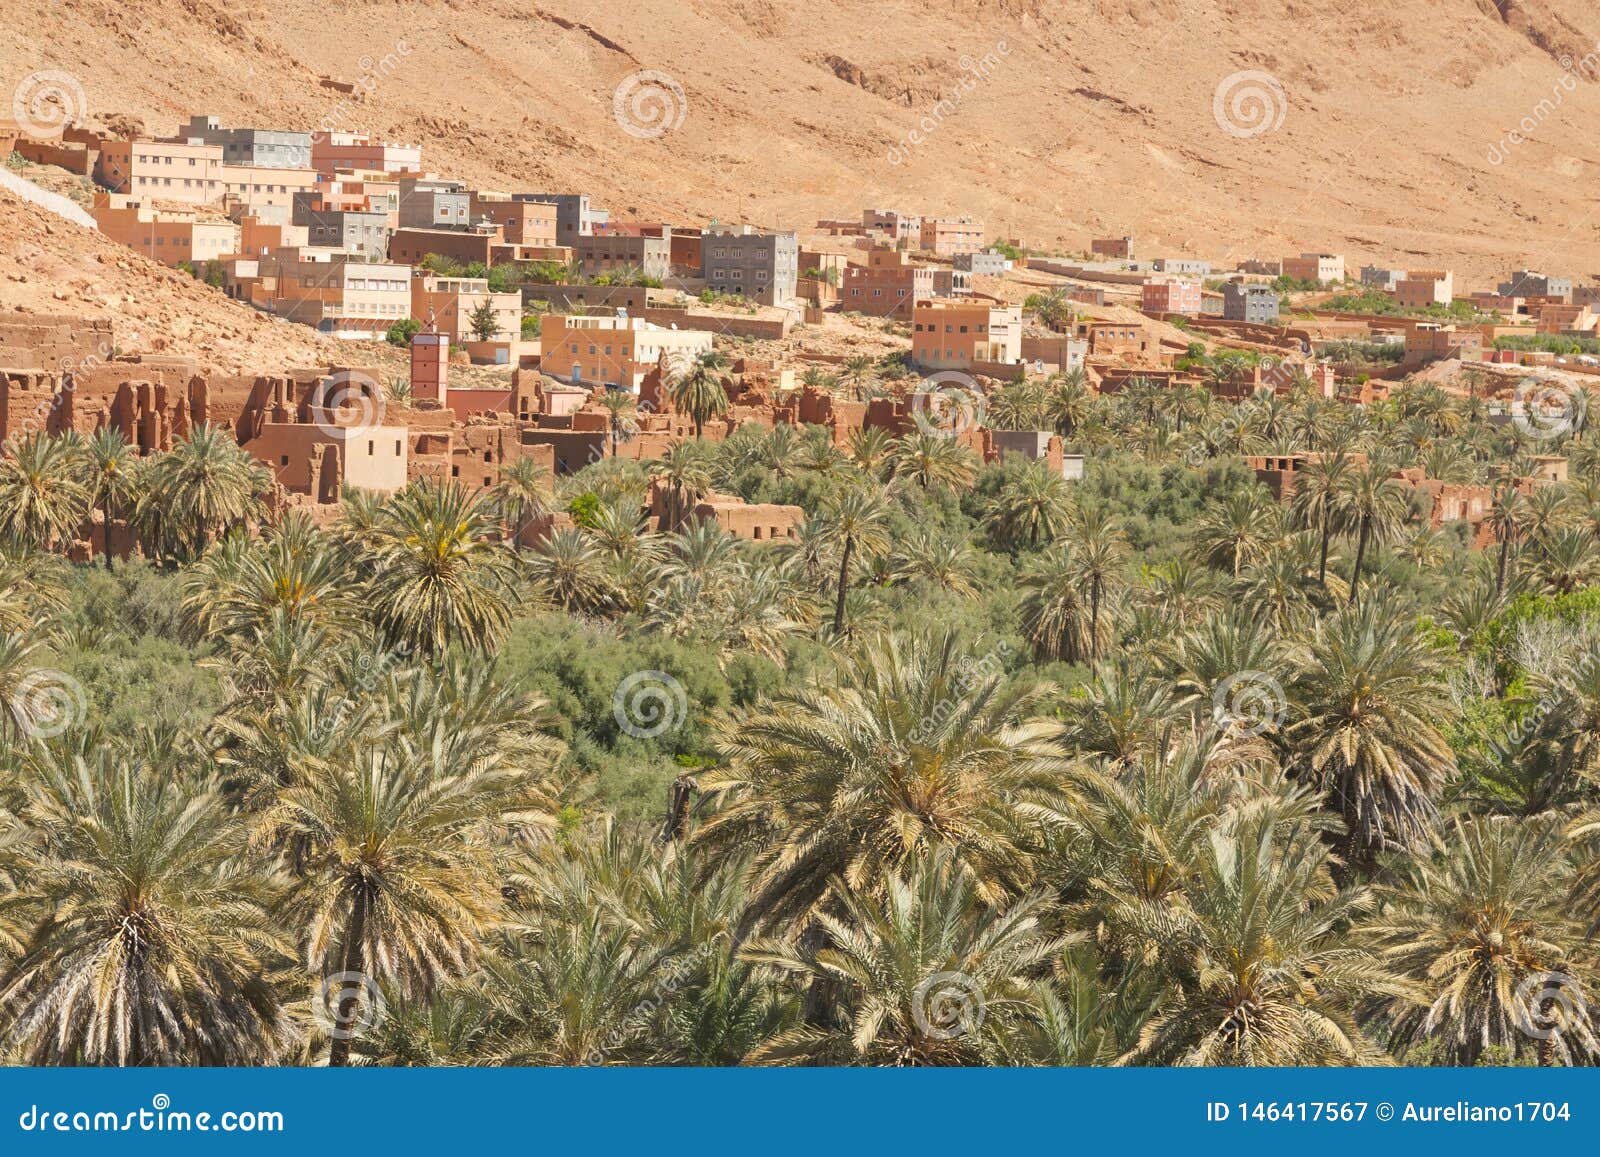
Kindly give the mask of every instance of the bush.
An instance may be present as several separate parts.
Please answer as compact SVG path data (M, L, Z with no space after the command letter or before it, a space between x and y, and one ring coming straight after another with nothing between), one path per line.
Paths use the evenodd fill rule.
M412 339L421 329L421 323L416 319L410 317L392 324L386 332L386 339L389 344L401 347L408 347Z

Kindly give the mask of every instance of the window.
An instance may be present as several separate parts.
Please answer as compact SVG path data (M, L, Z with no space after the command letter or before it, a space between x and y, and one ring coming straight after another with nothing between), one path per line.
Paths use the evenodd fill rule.
M401 440L396 440L394 444L394 453L396 457L400 456L402 452L402 444Z
M290 460L288 455L282 455L280 458L280 465L286 468L289 464Z
M368 452L369 456L373 456L375 453L375 442L369 439L368 448Z

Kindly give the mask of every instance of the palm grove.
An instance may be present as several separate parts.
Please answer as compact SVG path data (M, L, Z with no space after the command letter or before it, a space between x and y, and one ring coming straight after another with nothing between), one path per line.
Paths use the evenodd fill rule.
M0 1051L13 1064L1590 1064L1600 1055L1592 993L1600 990L1600 438L1578 431L1539 444L1427 385L1360 408L1294 392L1233 405L1140 382L1105 398L1071 375L1007 386L990 398L991 425L1058 431L1091 462L1081 484L1022 460L987 466L938 433L861 430L841 449L817 429L745 427L722 443L687 441L656 462L608 459L558 483L516 467L490 492L422 481L391 497L351 492L333 525L267 515L268 474L219 431L202 427L168 452L140 459L114 434L13 442L0 473ZM1494 482L1496 548L1472 551L1462 527L1433 530L1394 470L1415 464L1443 480ZM711 488L807 511L793 540L750 544L685 516ZM149 561L72 567L56 553L93 509L131 522ZM1284 506L1254 482L1241 453L1321 452ZM1531 490L1511 485L1530 449L1568 455L1572 481ZM642 672L662 684L652 720L630 720L619 688ZM505 531L558 508L574 517L531 549L513 548ZM722 405L711 365L693 379L708 417ZM646 526L649 487L667 496L668 530ZM328 976L361 979L331 1001Z

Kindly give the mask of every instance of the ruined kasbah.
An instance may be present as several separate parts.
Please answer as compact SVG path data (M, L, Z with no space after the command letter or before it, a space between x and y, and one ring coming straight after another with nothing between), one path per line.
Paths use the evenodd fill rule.
M324 364L218 374L179 342L124 353L114 321L14 309L0 325L0 439L116 428L142 455L164 451L202 424L224 428L275 476L274 509L331 519L350 489L390 493L419 478L449 479L470 490L492 491L512 464L528 460L553 480L611 456L655 461L686 439L723 440L744 425L813 427L841 449L864 427L898 437L920 430L958 439L986 463L1019 454L1071 479L1082 476L1083 459L1056 429L1020 429L985 416L998 391L1012 382L1073 380L1090 394L1195 389L1236 404L1306 389L1331 405L1382 403L1400 384L1417 379L1483 404L1487 421L1543 424L1586 393L1598 359L1551 351L1586 348L1600 333L1600 285L1522 269L1493 287L1459 293L1452 270L1351 266L1342 253L1309 252L1220 263L1126 235L1084 236L1076 249L1032 250L1019 238L993 240L982 220L871 207L805 228L615 218L585 192L493 191L425 171L421 148L354 133L228 127L199 115L170 135L117 138L68 124L54 140L19 133L10 142L30 174L74 173L98 187L91 212L74 220L260 314L305 326L351 351ZM1492 489L1430 480L1413 469L1395 475L1420 493L1435 526L1464 521L1482 544ZM712 493L692 513L747 539L791 538L803 517L799 507L758 507ZM728 407L697 425L673 406L673 380L696 369L716 376ZM126 525L99 514L67 548L76 558L137 549ZM1308 454L1246 457L1262 482L1286 502ZM1522 489L1558 481L1565 463L1542 458ZM549 519L518 531L526 538L549 533ZM628 395L626 419L606 398Z

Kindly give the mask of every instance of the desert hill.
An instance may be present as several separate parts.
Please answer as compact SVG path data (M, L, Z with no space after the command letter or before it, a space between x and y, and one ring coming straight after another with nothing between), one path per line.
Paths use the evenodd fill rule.
M1024 0L775 3L770 0L538 0L58 0L48 5L9 5L0 22L0 91L39 69L64 69L81 82L88 120L170 133L192 112L212 112L230 123L364 129L425 145L427 166L501 188L587 189L616 214L811 224L817 217L854 215L864 203L982 216L994 232L1075 250L1103 232L1134 232L1145 249L1232 258L1328 247L1352 258L1448 262L1480 284L1514 265L1600 272L1600 224L1589 207L1600 164L1600 6L1544 0L1319 0L1101 0L1070 5Z

